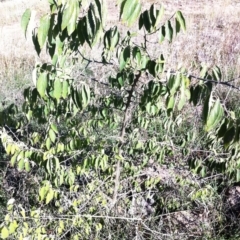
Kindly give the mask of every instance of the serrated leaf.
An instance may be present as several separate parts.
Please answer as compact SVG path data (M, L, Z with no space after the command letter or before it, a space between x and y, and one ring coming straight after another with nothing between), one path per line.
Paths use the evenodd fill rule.
M41 97L44 98L45 96L45 92L47 88L48 82L48 74L46 72L42 72L37 81L37 89Z
M40 20L40 25L38 29L38 35L37 33L38 41L39 45L42 50L42 48L46 40L50 26L50 19L48 15L43 16Z
M21 21L21 26L24 32L24 35L26 39L27 27L28 27L31 16L31 11L30 9L26 9L22 16Z

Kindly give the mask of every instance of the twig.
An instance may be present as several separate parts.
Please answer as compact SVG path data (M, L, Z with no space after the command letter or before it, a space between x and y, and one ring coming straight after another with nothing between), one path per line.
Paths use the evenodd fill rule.
M114 64L110 62L106 62L98 61L93 59L93 60L87 58L83 56L81 52L78 50L78 52L83 59L88 62L88 63L86 67L87 69L87 66L91 63L103 64L106 65L107 64L108 65L112 65Z
M122 147L124 143L124 140L127 123L129 119L130 116L131 118L131 105L133 94L134 91L139 79L141 75L141 72L139 72L139 74L135 76L135 78L131 88L128 93L129 93L128 97L127 98L126 107L125 111L122 125L120 133L119 148L119 155L122 156ZM120 182L120 178L121 166L120 160L118 160L115 173L115 185L113 197L112 206L114 206L117 200L117 196Z

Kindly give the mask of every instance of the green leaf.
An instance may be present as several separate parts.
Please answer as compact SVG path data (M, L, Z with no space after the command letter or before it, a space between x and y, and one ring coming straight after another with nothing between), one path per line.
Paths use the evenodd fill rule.
M61 98L62 94L62 83L60 79L58 77L57 80L56 78L54 82L53 97L56 98L58 100Z
M87 35L87 39L86 39L91 46L91 44L96 34L97 28L97 21L96 17L94 13L93 5L91 3L88 11L87 18L85 18L86 24Z
M120 35L116 26L112 29L111 28L111 33L110 46L110 50L113 50L117 45L119 41Z
M173 36L173 30L170 20L168 20L165 25L166 37L166 39L170 42L172 42Z
M18 226L17 221L16 220L12 220L14 221L10 223L9 228L9 233L12 234L14 233Z
M128 46L121 52L120 57L120 71L122 71L125 67L128 62L129 62L130 56L130 46Z
M179 100L178 109L179 111L182 110L182 109L186 102L186 98L184 94L184 93L185 92L181 93L180 102Z
M208 115L207 121L205 129L207 130L205 131L209 131L213 129L222 119L224 112L224 111L219 99L217 99L217 100L214 104Z
M149 11L149 15L151 19L152 24L152 28L153 26L155 29L156 23L156 9L154 4L152 4Z
M40 201L43 201L48 191L48 187L47 189L45 186L43 187L39 190Z
M140 14L141 10L141 4L139 0L125 0L127 1L123 1L122 3L120 16L124 22L126 22L129 26L133 24L136 21Z
M185 33L186 30L186 25L185 20L183 16L181 11L177 11L176 14L176 19L179 23L181 28Z
M24 158L20 159L20 161L18 163L18 168L21 172L24 168L25 164Z
M172 110L174 108L175 100L174 96L169 96L167 99L167 108L168 110Z
M141 65L141 57L142 57L140 48L138 47L134 47L132 52L134 60L136 61L138 67L139 66Z
M207 74L208 70L208 67L205 65L201 67L200 76L201 78L205 78Z
M219 81L220 79L221 81L222 75L220 68L217 66L216 66L212 68L212 71L214 79Z
M164 14L164 8L162 4L160 10L157 10L156 13L156 17L155 26L157 26L160 22Z
M234 126L231 127L225 132L223 140L225 148L226 147L227 147L231 142L234 138L235 134L236 131Z
M79 4L77 0L74 0L72 4L74 5L73 12L73 13L69 21L69 24L67 26L67 30L69 35L71 35L75 30L77 26L76 23L79 12Z
M39 77L37 83L37 89L41 97L43 98L45 97L45 93L47 88L48 82L48 74L45 72L43 72Z
M152 74L155 78L156 76L155 68L156 66L156 62L152 60L150 60L149 62L148 60L147 68L150 74Z
M158 35L159 39L159 43L162 43L164 41L166 34L166 30L165 26L162 26L159 30L159 37Z
M49 138L48 137L45 144L47 149L48 150L49 150L51 146L51 139Z
M71 0L67 2L69 3L68 4L67 7L63 10L63 14L61 26L61 27L62 32L68 25L72 18L75 18L75 13L74 15L75 7L75 0Z
M56 136L55 132L51 129L49 131L49 136L52 142L55 143L56 137Z
M50 26L50 19L48 15L43 16L40 20L40 25L38 31L38 42L41 49L42 49L43 46L46 40Z
M83 107L86 107L90 100L90 90L88 86L86 85L85 84L82 88L82 101Z
M153 26L151 20L149 11L145 10L147 11L145 11L142 13L140 19L141 17L145 28L148 32L151 32Z
M50 188L46 197L46 204L47 204L53 199L54 195L54 191L51 189Z
M134 11L129 17L126 21L128 25L128 26L132 26L133 23L137 20L139 16L141 11L141 7L142 7L140 3L136 3L135 8L134 6Z
M67 98L69 89L69 84L67 80L64 80L62 84L62 96L65 100Z
M170 77L168 83L168 87L170 90L171 95L175 94L175 93L178 89L181 83L181 74L177 74L177 76L176 77L172 75Z
M56 133L58 133L58 130L56 124L52 123L51 125L51 129Z
M176 18L175 27L176 30L175 31L177 35L180 31L181 27L179 22Z
M31 17L31 11L30 9L26 9L22 16L21 21L21 26L24 32L24 35L26 39L26 34L28 25Z
M8 229L4 226L1 231L1 238L4 239L8 238L9 237L9 233Z
M40 54L41 50L38 40L37 34L34 29L32 36L32 40L36 51L38 55Z
M26 161L25 164L25 170L28 172L30 172L31 168L29 161Z

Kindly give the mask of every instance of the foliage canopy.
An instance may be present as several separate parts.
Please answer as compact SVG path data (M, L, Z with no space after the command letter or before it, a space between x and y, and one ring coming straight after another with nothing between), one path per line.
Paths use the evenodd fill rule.
M179 210L179 201L167 202L160 197L164 186L160 172L161 166L181 166L180 159L185 157L192 171L203 177L219 172L236 181L240 181L239 156L239 134L240 122L238 116L224 108L221 98L216 90L216 86L221 85L232 87L228 82L223 82L220 69L216 66L210 69L204 66L200 66L198 79L191 75L186 68L179 67L176 71L168 70L164 55L154 56L149 46L152 39L157 39L158 49L163 41L172 42L181 31L186 32L186 23L181 11L177 11L170 17L164 15L164 7L153 5L143 12L140 0L127 0L119 1L120 18L128 32L121 32L118 26L109 26L107 22L107 7L104 1L98 0L91 1L69 0L49 0L49 13L41 17L39 27L33 30L32 39L38 56L46 49L50 61L36 64L33 74L33 86L24 90L24 103L20 112L12 105L8 115L9 119L1 129L1 139L6 152L10 157L10 166L16 168L31 179L33 186L26 190L27 198L23 202L13 196L7 203L7 213L1 227L1 238L24 239L28 237L35 239L109 239L117 232L114 239L122 237L128 239L136 237L135 232L126 230L124 220L133 230L137 226L136 232L144 232L154 239L157 229L158 214L164 213L166 207L170 211ZM212 153L204 159L191 157L193 144L197 141L197 133L179 130L187 125L184 116L189 106L202 109L201 127L206 140L205 149ZM213 189L208 187L193 191L189 197L191 202L204 201L211 196ZM31 12L28 8L22 16L21 25L25 35L31 18ZM188 184L186 179L176 175L181 185ZM10 119L11 126L17 129L15 133L9 130ZM152 198L156 204L154 209L149 203ZM94 58L91 57L90 51L94 51ZM180 206L182 210L190 206Z

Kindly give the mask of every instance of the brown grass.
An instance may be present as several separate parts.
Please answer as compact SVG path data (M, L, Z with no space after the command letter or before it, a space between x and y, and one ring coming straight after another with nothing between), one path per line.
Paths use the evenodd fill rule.
M179 35L171 45L166 43L157 46L157 49L152 49L155 54L164 53L168 58L169 66L175 68L179 63L188 68L193 60L197 60L200 64L203 62L210 66L215 64L220 66L224 71L226 77L234 76L240 75L240 32L239 30L240 24L239 20L240 16L240 3L236 0L224 0L212 1L206 0L196 1L178 0L174 1L170 0L161 1L165 7L167 15L179 9L182 10L187 22L187 33ZM9 61L10 65L13 66L16 59L16 69L19 58L25 59L30 64L35 61L36 56L33 49L30 36L27 41L24 37L20 27L20 20L22 14L26 8L30 8L36 12L36 19L41 15L48 10L47 4L47 0L38 1L34 0L13 0L15 1L7 0L0 3L0 63L4 63L7 68L9 64L5 63ZM110 20L112 24L116 23L118 16L114 1L107 1L110 8ZM149 7L152 2L158 4L159 1L148 0L150 1L144 1L144 7ZM32 24L37 24L37 20Z

